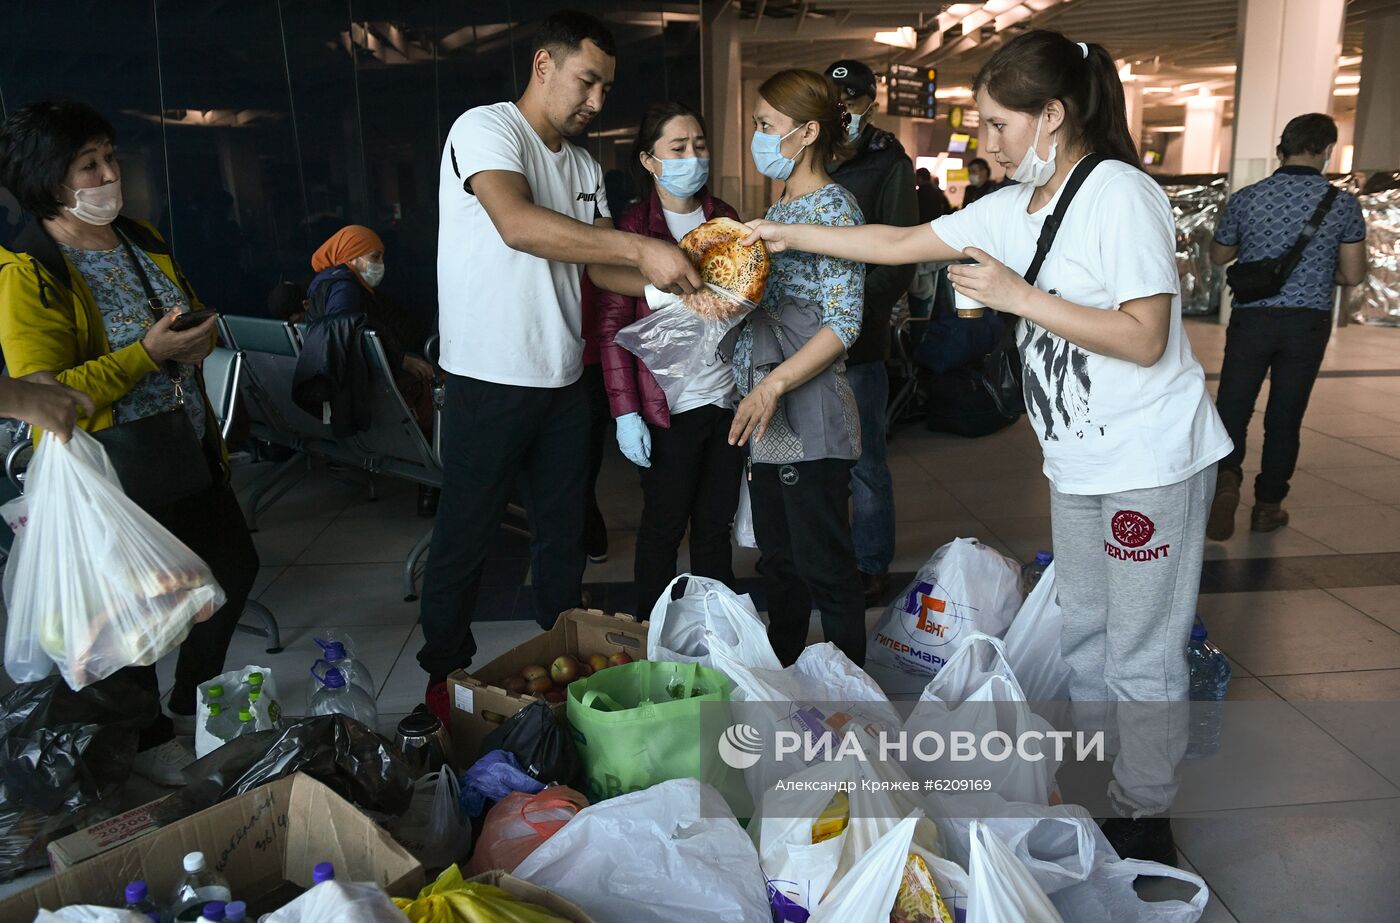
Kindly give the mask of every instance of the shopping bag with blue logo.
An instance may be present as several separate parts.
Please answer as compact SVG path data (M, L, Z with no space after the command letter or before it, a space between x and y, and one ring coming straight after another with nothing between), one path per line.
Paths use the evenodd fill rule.
M584 770L584 791L594 803L673 779L694 778L726 792L731 771L718 757L716 736L705 729L725 727L732 682L721 672L692 663L640 661L609 668L569 684L567 695L567 716Z
M923 565L905 591L895 599L868 638L868 662L927 677L935 676L973 631L1001 638L1022 604L1019 564L975 539L959 538L941 548Z

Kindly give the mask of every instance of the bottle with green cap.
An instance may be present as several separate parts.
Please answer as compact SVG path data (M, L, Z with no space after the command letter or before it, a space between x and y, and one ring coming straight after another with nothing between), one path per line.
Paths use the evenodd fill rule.
M237 737L247 734L254 733L258 730L256 721L250 709L246 707L239 710L238 715L238 725L232 737Z
M209 710L209 717L206 727L210 734L221 740L226 741L237 735L237 713L225 696L223 685L215 684L204 688L204 701Z

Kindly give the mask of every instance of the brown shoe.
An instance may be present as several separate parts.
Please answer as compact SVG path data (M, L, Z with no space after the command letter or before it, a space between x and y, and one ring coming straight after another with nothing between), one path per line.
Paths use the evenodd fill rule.
M1281 508L1281 503L1268 503L1256 502L1251 515L1251 531L1259 533L1265 533L1272 532L1287 525L1289 521L1289 514Z
M865 599L865 604L867 608L883 605L888 601L884 598L888 595L888 573L872 574L860 573Z
M1233 535L1235 524L1235 516L1240 500L1241 473L1233 470L1220 470L1217 477L1217 485L1206 528L1207 538L1213 541L1222 542L1227 540Z

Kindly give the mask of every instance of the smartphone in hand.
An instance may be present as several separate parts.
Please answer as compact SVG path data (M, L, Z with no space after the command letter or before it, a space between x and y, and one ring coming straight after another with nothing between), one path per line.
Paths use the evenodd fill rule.
M195 312L185 312L176 317L169 328L177 332L183 332L202 325L208 321L219 317L218 312L207 310Z

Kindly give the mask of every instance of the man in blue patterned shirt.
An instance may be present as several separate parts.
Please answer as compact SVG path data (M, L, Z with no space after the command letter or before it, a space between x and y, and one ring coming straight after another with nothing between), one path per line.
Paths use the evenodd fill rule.
M1265 413L1265 437L1250 526L1254 532L1271 532L1287 524L1289 516L1281 507L1296 465L1302 419L1331 334L1332 285L1357 285L1365 275L1365 224L1360 205L1353 195L1340 190L1279 293L1260 300L1234 303L1229 328L1216 405L1234 444L1234 451L1219 463L1216 492L1206 531L1210 539L1223 542L1232 535L1239 500L1248 424L1266 373L1270 378L1270 392ZM1216 265L1280 258L1292 247L1330 186L1322 172L1337 140L1337 128L1331 117L1315 113L1295 117L1284 127L1277 151L1282 164L1273 175L1232 195L1226 206L1211 247L1211 259Z

